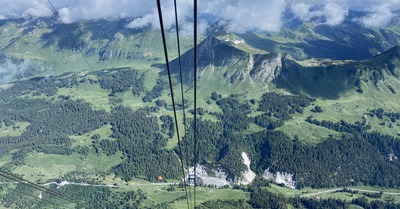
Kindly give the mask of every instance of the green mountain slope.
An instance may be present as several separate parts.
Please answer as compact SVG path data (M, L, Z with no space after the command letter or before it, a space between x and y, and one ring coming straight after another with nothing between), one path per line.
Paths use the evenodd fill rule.
M65 25L71 33L71 37L65 27L54 18L39 18L31 20L20 19L14 20L4 20L0 28L0 36L2 41L0 47L2 60L9 59L16 63L20 63L25 60L29 60L33 63L39 63L44 67L40 70L35 70L34 75L59 75L63 73L72 71L77 72L91 70L85 60L84 56L95 71L107 68L120 67L149 67L155 63L163 63L164 57L162 50L162 45L161 36L159 32L148 27L140 30L136 30L124 27L130 19L123 19L110 21L104 20L83 21ZM175 34L171 32L167 34L167 39L170 44L171 51L170 56L173 58L177 56ZM192 43L192 38L188 37L182 37L181 41L182 51L187 51L191 46L187 43Z
M272 33L259 33L249 32L242 34L238 34L246 43L252 47L274 53L287 53L296 59L302 59L311 57L318 58L327 58L343 60L345 59L358 60L368 59L392 47L400 44L400 29L398 23L399 17L395 17L389 25L385 27L380 27L366 28L355 20L365 15L366 13L350 10L348 15L342 24L335 26L330 26L313 22L304 22L290 14L286 14L283 28L280 32ZM215 28L211 28L209 34L217 36L226 36L220 25L216 24Z
M396 25L390 25L374 35L393 33L383 38L376 38L368 52L364 43L371 41L368 34L378 29L361 29L349 22L333 31L329 27L290 20L280 34L214 34L199 41L198 80L198 117L199 163L207 175L204 179L217 177L235 189L224 189L198 190L204 207L211 204L221 205L227 200L232 207L254 207L276 203L277 208L300 204L330 204L332 200L315 201L299 197L288 199L265 192L278 188L273 182L295 189L289 192L299 195L312 189L364 185L394 189L400 188L400 145L399 141L400 111L399 83L400 51L398 46L382 51L396 42ZM77 198L99 207L162 207L166 205L179 208L185 201L181 185L167 185L180 182L181 175L177 139L159 32L149 28L138 30L124 28L125 20L106 21L102 20L80 22L68 25L78 43L77 47L60 25L50 18L32 21L16 20L0 22L2 63L13 62L19 69L28 59L35 64L28 65L30 72L0 86L0 167L37 183L49 183L53 189L69 194L80 193ZM188 130L184 133L181 106L178 107L178 126L180 130L185 167L191 167L193 140L193 54L191 38L183 37L183 52L182 59ZM37 197L39 194L18 185L11 186L0 184L2 199L1 205L6 208L53 207L75 208L73 204L62 202L49 203L41 200L14 201L19 190ZM176 97L180 101L178 67L173 32L168 32L171 66ZM360 194L353 197L341 197L333 204L346 205L345 201L358 198ZM85 187L78 185L59 185L63 181L96 185ZM78 49L82 51L95 71L89 70ZM307 59L297 61L293 58L313 56L327 59ZM387 201L397 201L397 196ZM347 60L333 60L343 57Z

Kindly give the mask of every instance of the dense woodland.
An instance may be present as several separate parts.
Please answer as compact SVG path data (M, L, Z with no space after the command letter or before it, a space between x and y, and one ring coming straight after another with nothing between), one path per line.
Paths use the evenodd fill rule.
M338 199L331 198L325 199L319 199L295 196L296 197L285 197L284 195L277 193L273 193L267 190L269 183L264 180L257 180L257 177L254 182L248 186L236 186L237 188L249 193L250 198L248 201L242 200L231 200L227 201L223 200L213 200L202 203L198 208L205 209L232 208L236 209L243 208L245 209L250 208L281 209L291 208L310 209L346 209L353 205L357 205L367 209L399 209L400 206L393 203L380 201L379 200L369 201L364 197L354 199L351 203Z
M166 179L179 179L181 174L177 147L170 149L165 148L169 139L175 136L174 119L169 115L155 116L161 108L169 108L168 104L163 100L156 100L161 95L166 83L159 79L152 89L147 89L142 85L145 77L135 70L120 69L107 73L97 73L97 79L82 79L73 74L67 74L56 77L43 77L14 82L10 87L0 90L0 128L16 128L20 122L30 123L18 136L6 136L0 138L0 157L11 153L12 160L0 168L10 171L17 166L23 166L28 153L35 151L50 154L69 155L76 153L83 155L104 153L109 156L122 153L123 162L112 167L106 174L114 174L127 182L136 176L151 181L156 181L158 176L162 176ZM370 131L370 127L361 121L354 124L343 121L335 123L329 121L320 121L311 117L307 118L307 122L336 131L339 137L330 137L315 145L308 145L276 129L311 105L316 100L303 95L295 96L266 93L259 99L246 100L238 95L223 97L214 92L208 101L216 104L221 111L212 111L204 108L199 110L200 115L198 119L199 163L206 165L207 170L222 168L230 180L237 181L243 171L248 168L242 163L242 152L248 153L251 160L251 169L261 176L267 168L272 172L286 172L295 174L298 189L310 186L314 188L355 185L359 183L384 187L400 187L400 162L396 160L390 161L388 155L400 156L400 140L394 137ZM82 82L89 82L109 91L111 96L125 92L129 92L147 102L155 101L154 105L135 110L121 105L112 106L110 113L104 110L94 110L89 103L83 100L75 100L68 96L58 95L59 88L77 88ZM228 205L239 208L253 207L260 208L285 208L287 204L308 208L345 208L346 204L339 200L325 200L317 202L303 198L286 198L278 196L260 188L255 187L245 190L251 194L248 202L239 200L230 202L218 201L205 203L199 208L211 208L216 205ZM97 204L93 199L99 193L105 194L98 201L105 204L108 200L120 207L137 207L145 196L139 192L120 193L104 188L92 189L68 186L64 188L65 192L79 191L84 201ZM79 136L100 128L109 124L113 133L107 138L101 138L98 134L91 137L92 142L90 146L72 146L73 140L69 137L73 135ZM188 128L188 133L182 137L185 163L193 162L193 153L188 152L193 148L193 129ZM399 113L391 113L379 109L370 111L369 116L381 119L389 119L394 123L400 118ZM353 204L374 208L377 203L369 203L357 198ZM29 198L22 201L15 200L21 209L30 204ZM6 198L14 197L13 192L8 192L2 201L4 205L11 202ZM33 192L19 186L15 189L10 191ZM217 118L213 121L200 118L206 115ZM312 110L317 113L324 111L315 105ZM259 127L261 131L250 130L250 125ZM193 118L188 118L189 127L193 125ZM248 116L255 111L263 112L254 116ZM116 192L121 205L113 196ZM59 180L67 179L68 174ZM133 200L125 203L125 199Z
M357 205L367 209L398 209L400 206L394 203L377 200L370 201L365 197L380 195L380 193L365 193L363 197L357 198L350 202L332 198L318 200L314 198L294 196L296 197L287 197L281 194L269 192L270 182L261 178L257 178L254 182L247 186L236 186L231 189L241 190L249 195L249 199L219 200L211 200L202 203L195 208L208 209L218 209L222 208L231 209L269 208L280 209L290 208L309 209L346 209L353 205ZM143 207L141 204L148 198L147 194L140 189L126 191L122 191L115 188L68 185L61 188L57 191L68 195L76 201L81 202L80 206L76 206L76 208L84 208L84 205L89 205L95 208L171 208L168 204L164 203ZM0 192L4 192L5 195L0 196L0 200L5 207L26 208L62 208L72 204L63 199L57 198L46 193L42 193L42 199L38 198L40 192L36 191L29 187L19 184L14 187L2 183L0 186ZM338 192L358 193L359 192L344 189ZM50 189L56 190L56 186L52 185ZM172 192L176 186L171 185ZM176 200L182 200L183 196Z
M128 208L140 208L141 202L147 198L145 193L140 189L132 191L119 191L113 188L105 187L93 187L70 185L59 188L58 193L66 194L76 201L81 203L82 205L75 204L77 208L85 208L84 205L89 205L94 208L100 209L105 208L109 209ZM42 199L39 199L40 192L31 188L21 184L17 184L15 188L11 188L10 186L2 185L0 187L0 191L6 193L0 196L0 200L5 208L12 207L24 209L25 208L63 208L72 203L63 199L50 195L46 193L42 193ZM52 185L50 189L55 190L56 186Z
M110 96L127 91L130 89L134 95L139 95L143 92L145 91L144 84L144 75L140 76L138 72L133 70L120 70L111 76L101 76L99 80L101 88L111 90Z

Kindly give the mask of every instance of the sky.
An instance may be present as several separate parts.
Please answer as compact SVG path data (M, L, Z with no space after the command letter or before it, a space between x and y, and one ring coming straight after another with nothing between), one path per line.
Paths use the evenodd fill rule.
M389 23L395 15L392 11L400 9L400 0L199 0L198 4L199 14L208 14L219 19L226 20L226 30L234 32L244 32L250 30L256 30L274 32L279 31L282 26L282 16L285 11L292 11L294 15L305 22L318 20L318 23L332 26L341 24L348 14L348 9L370 11L370 13L360 18L352 20L365 27L376 27L383 26ZM84 19L115 18L137 17L126 26L133 28L141 28L149 25L158 28L159 26L155 0L51 0L56 9L64 22L69 23ZM27 17L47 17L52 15L53 13L48 0L0 0L0 19ZM193 13L193 0L177 0L179 20L184 30L190 31L188 19ZM163 10L164 22L166 28L172 27L174 23L174 19L173 0L161 0ZM199 23L200 30L204 30L208 25L204 22Z

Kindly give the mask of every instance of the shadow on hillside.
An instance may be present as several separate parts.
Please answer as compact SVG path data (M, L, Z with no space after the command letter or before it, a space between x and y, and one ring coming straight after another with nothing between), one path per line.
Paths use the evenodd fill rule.
M325 99L337 99L346 91L355 89L355 83L359 78L359 76L356 69L346 65L340 66L316 67L304 67L299 65L293 61L286 61L280 75L276 77L273 81L278 88L283 88L294 94L305 93L313 97Z
M53 29L52 32L45 33L41 36L41 40L45 42L44 48L51 46L49 45L57 46L61 50L77 50L77 47L84 48L90 47L86 37L90 37L90 40L98 41L100 42L113 40L115 34L120 33L126 36L130 34L134 34L143 32L147 28L139 29L133 29L125 27L130 21L130 19L120 19L112 21L102 19L97 20L87 21L81 22L77 22L64 25L60 24L56 24L48 27ZM68 30L70 33L69 35Z

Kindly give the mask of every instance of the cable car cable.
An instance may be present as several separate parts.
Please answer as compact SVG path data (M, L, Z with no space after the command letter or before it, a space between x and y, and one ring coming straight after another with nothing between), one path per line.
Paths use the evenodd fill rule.
M2 176L12 181L15 181L22 184L37 190L48 193L49 194L73 203L89 208L94 208L78 201L70 197L63 194L46 188L42 186L36 184L27 180L17 176L11 173L5 172L7 171L0 170L0 176Z
M37 199L41 200L39 201L44 201L51 204L55 205L56 203L46 199L42 199L41 197L30 194L20 191L18 191L19 194L23 194L30 197ZM9 184L10 183L18 184L20 183L13 180L9 179L11 178L4 177L11 181L8 182ZM15 191L15 188L9 188L8 186L4 186L8 189L14 189ZM30 186L26 185L24 185L28 187ZM4 182L2 183L8 183ZM1 174L0 176L2 176ZM32 188L31 186L30 188Z
M27 180L17 176L11 173L1 170L0 171L0 176L4 177L12 181L15 181L22 184L32 188L49 194L65 200L76 204L80 206L83 206L87 208L94 208L90 206L89 206L74 199L68 196L63 194L46 188L42 186L36 184Z
M175 18L176 33L177 39L178 54L179 66L180 78L181 92L182 104L183 116L184 130L185 136L186 138L187 129L186 120L184 94L183 86L182 69L181 54L180 47L179 28L178 18L177 9L177 5L176 0L174 0ZM191 190L189 185L189 195L190 201L188 200L189 207L190 207L191 201ZM189 172L189 169L188 170Z
M64 196L57 194L55 191L54 194L52 190L47 191L47 188L42 187L26 180L15 176L8 173L4 171L0 171L0 176L1 176L10 180L13 181L17 182L32 188L40 191L48 193L54 196L58 197L67 201L71 201L67 198L63 197ZM11 176L13 177L10 177Z
M66 25L61 18L58 12L53 5L50 0L48 0L48 1L51 6L53 10L55 15L58 17L65 29L66 29L67 33L70 37L74 43L74 44L78 49L78 50L81 54L86 63L89 67L92 72L94 71L92 67L89 63L85 56L84 55L83 51L82 51L73 37L72 34Z
M177 118L176 113L176 112L173 89L172 85L171 74L169 65L167 48L165 34L162 16L162 13L160 0L156 0L157 4L160 26L162 37L164 52L168 74L169 83L171 96L172 103L174 115L178 141L179 155L181 163L181 167L183 176L184 186L186 194L186 198L188 202L188 195L186 182L185 177L184 168L184 164L183 160L182 151L179 133ZM189 203L187 203L188 205L188 209L189 207Z
M194 207L196 207L196 182L197 176L196 174L197 162L197 119L196 121L197 111L197 0L194 0Z

